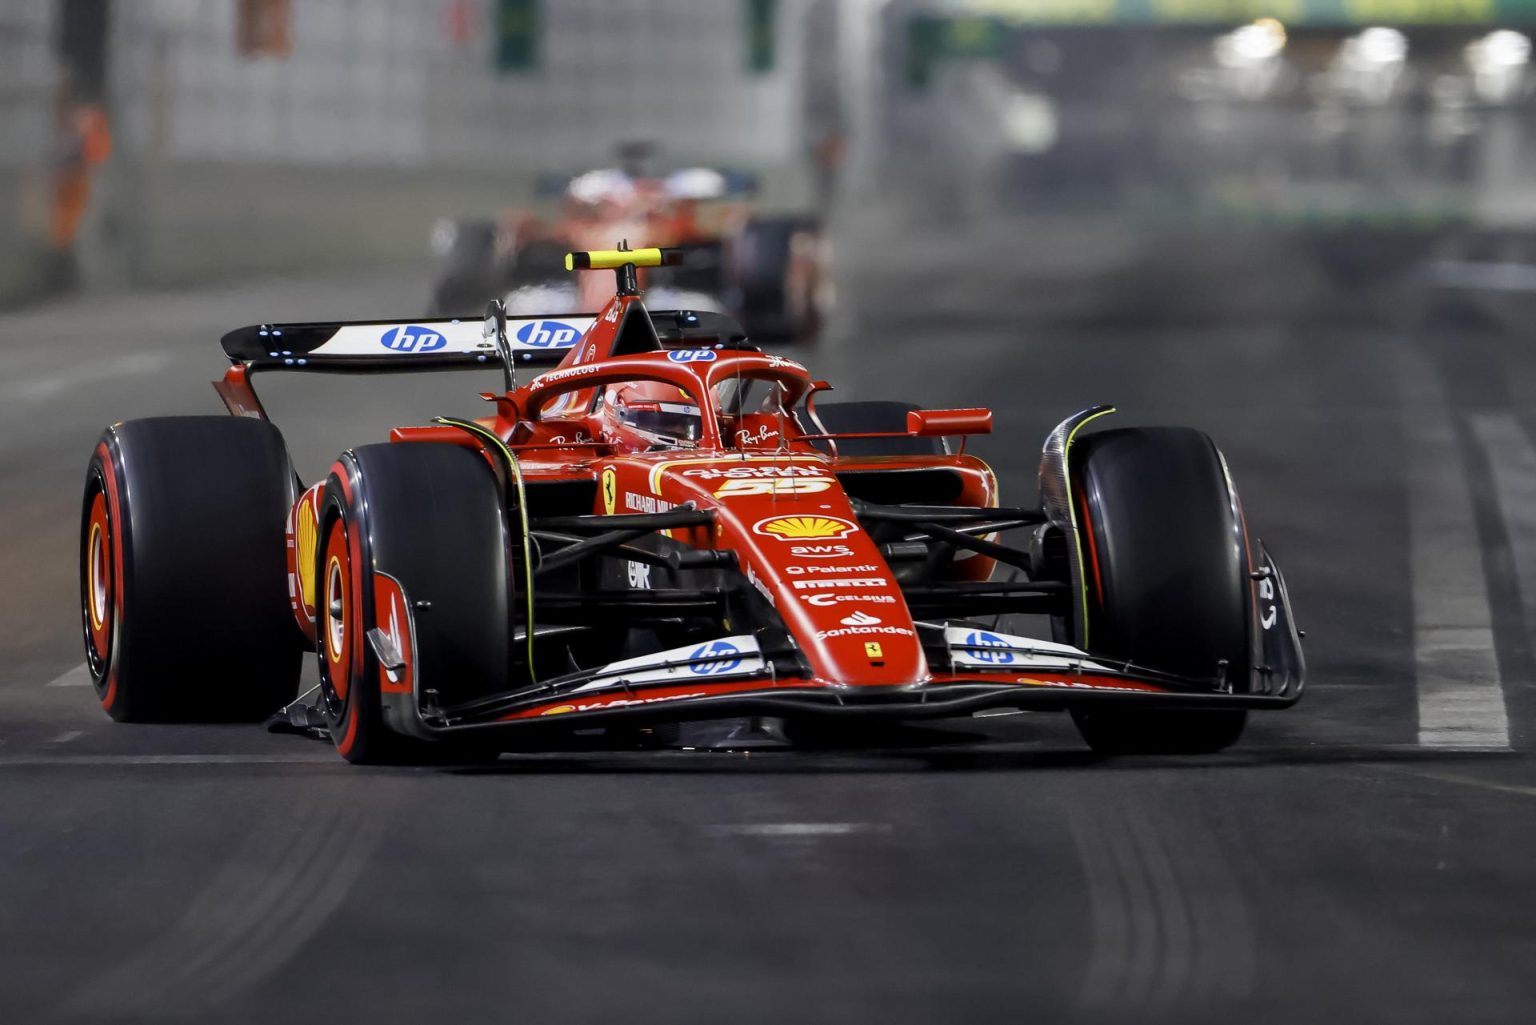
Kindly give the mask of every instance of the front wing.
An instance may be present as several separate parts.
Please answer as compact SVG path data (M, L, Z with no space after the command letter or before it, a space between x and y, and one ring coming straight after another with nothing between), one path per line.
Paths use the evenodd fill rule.
M991 708L1055 711L1091 705L1194 710L1290 708L1303 696L1305 666L1284 580L1269 551L1260 542L1253 673L1246 688L1234 688L1229 681L1182 678L1088 655L1053 643L1011 639L1033 647L998 648L999 635L987 635L983 644L969 628L946 629L947 657L928 682L887 688L831 686L775 671L776 660L748 637L733 638L742 660L719 674L721 656L705 647L658 662L638 659L608 667L568 688L513 692L452 714L436 714L417 703L410 730L426 737L492 732L600 728L619 723L672 722L758 716L920 720L962 716ZM707 675L688 678L694 668L708 668Z

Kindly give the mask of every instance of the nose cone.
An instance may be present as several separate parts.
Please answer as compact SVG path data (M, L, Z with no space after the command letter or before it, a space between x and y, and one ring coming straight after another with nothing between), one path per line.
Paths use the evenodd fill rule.
M820 682L851 686L890 686L922 683L931 678L915 626L896 581L875 543L858 523L838 481L822 466L813 466L793 476L769 478L758 493L742 493L749 489L710 487L713 482L684 477L678 484L694 493L686 497L716 508L721 544L735 549L750 580L776 608Z

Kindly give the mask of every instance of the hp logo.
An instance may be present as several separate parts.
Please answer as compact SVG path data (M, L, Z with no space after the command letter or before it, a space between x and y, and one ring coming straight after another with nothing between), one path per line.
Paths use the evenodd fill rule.
M430 352L444 348L448 342L445 336L428 328L415 325L403 325L388 329L380 339L380 343L391 351L407 353Z
M524 345L541 348L564 348L572 346L579 340L581 333L577 328L561 322L549 320L537 320L527 323L518 329L515 336L518 341Z
M695 660L711 656L720 656L717 660L693 663L689 667L691 672L698 675L717 675L731 672L741 664L740 649L728 642L718 640L700 646L691 653L690 658Z
M969 634L966 638L965 647L970 655L980 661L1004 665L1014 662L1014 654L1007 649L1012 646L1005 640L994 634L978 631Z
M668 358L673 362L679 363L702 362L711 362L717 360L716 352L705 349L680 349L668 351Z

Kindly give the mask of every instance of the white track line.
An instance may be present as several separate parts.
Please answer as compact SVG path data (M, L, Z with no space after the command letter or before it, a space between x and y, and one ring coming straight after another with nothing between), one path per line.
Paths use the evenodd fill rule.
M718 835L735 835L781 837L830 836L852 835L858 833L881 833L890 831L890 824L849 822L839 823L783 823L725 824L708 827L707 832Z
M1417 354L1404 350L1400 361L1403 407L1418 712L1418 742L1425 747L1499 749L1509 747L1509 730L1503 688L1496 656L1486 581L1471 496L1453 422L1438 378Z
M1486 413L1470 417L1473 432L1485 451L1492 474L1495 491L1506 529L1510 552L1525 613L1524 619L1528 636L1536 636L1536 449L1516 416L1510 413Z
M82 664L66 672L45 684L46 688L63 687L91 686L92 680L87 664Z
M153 766L232 765L277 765L342 764L334 752L318 753L310 755L202 755L180 754L136 755L26 755L0 756L0 769L14 767L108 767Z

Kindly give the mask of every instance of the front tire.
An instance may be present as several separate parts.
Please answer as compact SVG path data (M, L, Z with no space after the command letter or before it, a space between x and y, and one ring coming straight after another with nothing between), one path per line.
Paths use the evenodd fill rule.
M87 662L102 706L113 719L126 722L256 720L276 711L296 694L304 645L287 596L286 518L294 499L295 479L281 435L267 422L227 417L169 417L128 421L105 430L89 462L82 512L81 545L81 604Z
M1136 666L1214 682L1222 672L1235 693L1248 692L1250 681L1249 643L1252 593L1248 545L1239 505L1218 449L1204 433L1186 428L1133 428L1094 433L1076 442L1070 454L1075 511L1083 548L1082 559L1087 616L1074 616L1075 643L1097 656L1134 662ZM1072 715L1085 742L1102 754L1200 754L1218 752L1238 740L1246 723L1246 710L1159 710L1080 707Z
M509 532L496 478L480 454L453 444L401 443L364 446L346 454L332 469L322 503L316 569L320 706L339 753L350 762L365 764L411 764L485 759L499 752L478 745L426 739L416 718L418 696L430 692L446 706L507 688L512 666L512 583L507 553ZM367 635L374 628L399 638L409 667L401 679L390 679ZM394 596L388 608L378 606L382 592Z

